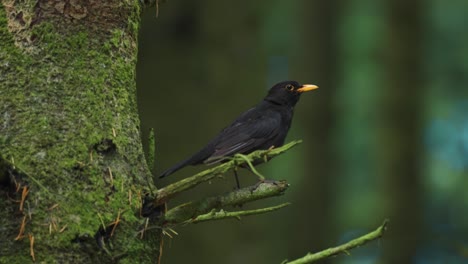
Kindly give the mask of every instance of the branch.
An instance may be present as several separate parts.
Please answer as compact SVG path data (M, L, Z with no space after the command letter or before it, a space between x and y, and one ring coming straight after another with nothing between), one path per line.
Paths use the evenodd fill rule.
M327 249L313 254L309 253L305 256L301 258L289 262L284 260L282 264L302 264L311 263L322 259L341 254L345 254L349 255L348 250L361 246L367 243L377 239L383 236L383 235L386 230L389 221L387 218L380 227L373 231L367 234L346 243L339 246Z
M248 155L236 156L227 162L199 173L193 176L183 179L158 190L154 202L155 206L161 205L171 198L180 193L189 189L193 188L199 184L209 181L223 174L232 169L249 162L260 159L270 159L286 151L303 141L297 140L299 141L293 141L281 147L268 150L258 150Z
M214 208L211 212L206 214L200 215L194 218L195 219L188 220L183 223L187 224L192 223L197 223L214 220L221 220L229 218L235 218L240 221L242 215L243 216L256 215L270 212L278 210L291 204L289 203L285 203L278 205L259 209L228 212L221 209L218 213Z
M165 216L162 220L162 224L178 224L191 220L196 221L197 216L208 220L199 220L202 221L212 220L206 214L210 212L214 209L220 209L227 206L239 206L246 203L269 197L282 195L289 186L285 181L267 181L265 182L261 182L256 185L232 191L223 195L204 198L195 202L189 202L178 206L166 212ZM240 215L245 214L243 215L273 211L265 208L257 210L257 212L242 211L238 212ZM211 218L215 218L212 215Z

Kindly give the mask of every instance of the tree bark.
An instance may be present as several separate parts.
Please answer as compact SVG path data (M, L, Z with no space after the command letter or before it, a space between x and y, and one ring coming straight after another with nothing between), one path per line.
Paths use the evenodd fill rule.
M142 234L147 218L141 216L142 201L156 189L145 161L141 145L136 102L135 70L141 1L95 1L57 0L23 1L3 0L0 10L0 177L2 184L0 188L0 228L2 235L0 242L0 263L27 263L33 260L45 263L128 263L155 263L159 256L161 229L154 228Z

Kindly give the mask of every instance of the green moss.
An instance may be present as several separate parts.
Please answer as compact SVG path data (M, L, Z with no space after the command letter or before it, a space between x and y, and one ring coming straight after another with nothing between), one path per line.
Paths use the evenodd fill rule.
M44 21L35 25L31 30L32 41L27 50L16 46L13 38L6 26L7 22L4 9L0 7L0 85L0 109L10 117L5 127L0 129L1 138L0 143L1 157L7 160L13 159L17 168L26 173L22 183L30 186L27 202L33 208L32 219L26 226L26 233L34 234L38 252L52 248L68 251L77 246L71 242L77 236L87 234L92 237L103 223L109 225L115 221L120 211L121 217L112 252L116 254L124 251L137 257L146 242L135 239L135 233L145 220L138 216L140 202L137 198L137 193L144 193L148 183L149 172L145 165L138 130L139 122L136 109L135 65L136 61L136 38L139 21L139 8L130 15L127 31L115 28L109 36L91 37L86 28L78 26L65 35L61 24ZM93 147L104 139L110 139L117 145L113 153L98 153ZM18 260L24 258L23 263L30 261L28 238L16 244L16 248L21 248ZM6 211L0 213L0 225L12 220L16 225L21 218L11 219L11 215ZM92 238L90 244L97 257L102 255ZM40 260L50 264L55 261L42 254L38 254ZM114 173L111 180L108 171L109 166ZM5 208L11 205L3 201L0 205ZM133 199L129 201L129 191L133 192ZM8 260L0 257L0 263ZM49 209L57 203L56 209ZM65 226L64 232L58 232Z

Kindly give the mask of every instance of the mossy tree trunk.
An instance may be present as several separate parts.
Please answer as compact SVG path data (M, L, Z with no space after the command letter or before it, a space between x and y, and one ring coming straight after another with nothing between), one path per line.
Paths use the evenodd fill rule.
M119 1L63 1L55 0L25 1L3 0L0 10L0 175L0 230L2 234L0 241L0 263L27 263L33 260L45 263L109 263L119 261L123 263L155 263L159 255L160 231L155 228L141 234L148 220L141 215L142 200L155 189L142 152L136 102L135 69L141 0Z

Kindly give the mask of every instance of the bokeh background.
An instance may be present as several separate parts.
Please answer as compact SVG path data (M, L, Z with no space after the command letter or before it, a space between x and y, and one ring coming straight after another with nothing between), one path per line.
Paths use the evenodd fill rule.
M172 0L160 5L158 19L154 8L146 11L141 28L137 80L142 135L146 137L151 126L156 132L156 172L160 172L196 151L239 114L260 101L273 83L290 79L320 85L320 89L303 95L297 107L288 140L303 139L304 143L258 169L270 179L287 179L291 186L284 196L247 205L242 210L288 202L293 204L277 212L235 220L205 223L177 228L179 235L165 240L163 263L277 263L336 245L374 229L386 218L390 219L389 231L383 239L351 252L351 256L339 256L322 263L468 263L468 0L355 0L239 1L217 0L183 1ZM225 179L198 187L171 201L170 206L209 195L219 194L234 189L234 177L228 174ZM192 166L156 183L161 187L204 169ZM240 175L242 185L254 184L256 178L246 170Z

